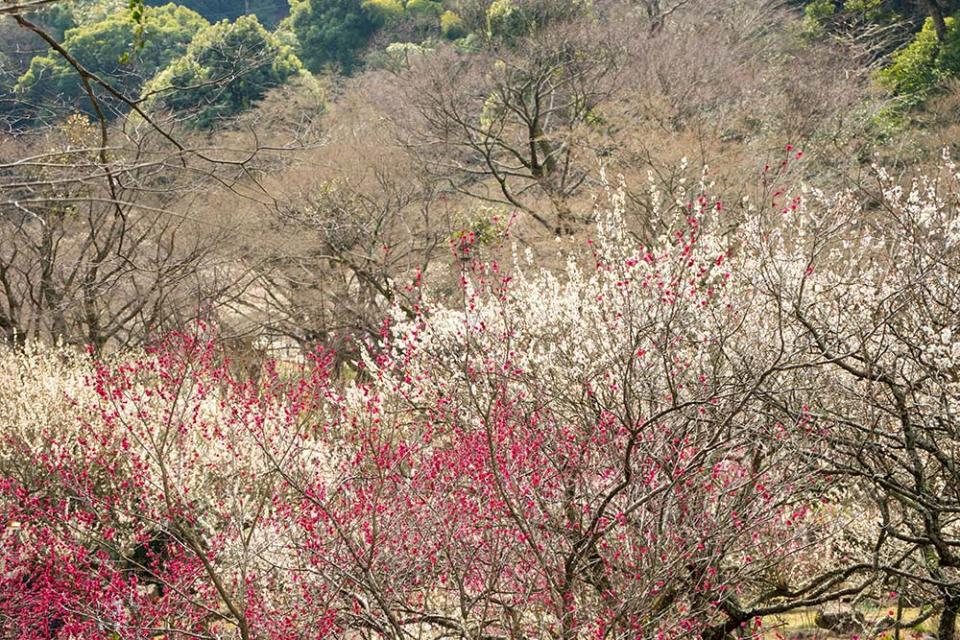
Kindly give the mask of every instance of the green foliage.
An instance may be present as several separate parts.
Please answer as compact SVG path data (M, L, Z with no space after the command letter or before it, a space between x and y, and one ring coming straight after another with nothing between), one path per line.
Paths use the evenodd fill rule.
M509 212L496 207L480 206L468 212L455 213L454 225L460 228L449 237L451 242L455 247L474 246L494 246L505 239L508 228Z
M186 51L187 45L208 23L195 12L171 3L160 7L136 8L124 8L114 12L102 20L68 29L61 45L84 66L124 93L136 97L143 82ZM88 108L80 78L72 66L54 51L33 58L29 68L18 81L17 90L33 98L51 94L58 95L84 109Z
M440 0L363 0L363 6L374 14L383 26L385 37L397 42L420 42L434 38L440 33L440 17L444 10ZM374 57L367 56L368 63L376 63L379 57L375 54Z
M892 0L812 0L803 5L804 17L804 29L807 36L819 37L829 33L846 33L855 32L873 24L887 25L903 20L909 21L915 18L914 14L904 15L897 13L903 3Z
M406 10L410 15L417 16L440 17L444 11L442 3L434 0L407 0L406 6Z
M430 41L421 44L417 44L408 42L398 42L392 43L386 47L382 53L378 53L370 57L369 63L375 67L384 68L398 71L410 68L411 61L417 57L433 50Z
M890 15L889 9L885 6L884 0L847 0L844 3L844 10L848 12L858 14L866 20L873 21L881 20Z
M43 25L54 38L59 41L63 41L67 30L77 27L79 23L73 3L55 3L41 12L38 22Z
M405 13L405 8L401 0L363 0L363 7L378 19L381 23L386 24L397 21L403 17Z
M345 71L349 72L357 65L359 52L365 47L371 37L383 23L383 17L359 0L291 0L291 26L298 39L300 56L311 71L320 72L330 65L338 65Z
M826 34L828 26L832 21L837 12L837 8L833 0L815 0L804 6L804 12L803 29L804 35L810 38L819 38Z
M480 52L484 45L482 37L475 33L468 33L467 35L459 39L453 41L454 47L459 51L466 54Z
M287 0L179 0L179 4L187 7L197 12L213 23L224 19L234 20L243 15L251 14L256 16L261 23L269 27L275 26L287 15L289 8ZM164 0L150 0L149 4L158 4Z
M57 41L63 41L67 30L81 26L93 24L105 20L112 14L125 8L129 8L129 0L73 0L66 2L55 2L38 9L35 20L44 27Z
M806 18L815 22L821 24L834 16L838 9L832 0L815 0L808 3L804 8L804 14Z
M519 5L516 0L494 0L487 11L487 25L489 37L511 39L525 35L530 31L531 26L529 16Z
M490 38L509 41L526 36L551 23L560 22L583 17L591 5L590 0L569 0L565 1L553 0L494 0L488 7L486 17L487 34Z
M440 22L441 34L446 38L452 40L456 40L467 36L469 32L463 19L457 14L451 11L445 11L440 18Z
M152 104L178 112L189 112L196 115L191 121L198 128L209 128L219 120L233 116L248 108L263 97L268 90L282 84L289 78L301 72L302 65L291 49L266 30L252 14L232 22L222 21L201 32L191 43L183 56L172 63L148 85L146 93L155 93Z
M891 64L878 74L879 81L894 94L903 98L908 105L920 102L945 80L960 74L960 31L955 18L947 18L947 36L944 42L939 43L932 19L927 19L910 44L903 48L894 55Z

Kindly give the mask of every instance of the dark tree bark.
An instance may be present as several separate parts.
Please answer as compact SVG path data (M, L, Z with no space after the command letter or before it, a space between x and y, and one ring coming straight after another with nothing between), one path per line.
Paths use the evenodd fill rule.
M956 640L957 636L956 629L958 614L960 614L960 598L949 596L945 596L944 607L939 619L937 636L939 640Z
M937 0L917 0L917 4L927 13L932 20L936 31L938 42L944 42L947 34L947 27L943 9Z

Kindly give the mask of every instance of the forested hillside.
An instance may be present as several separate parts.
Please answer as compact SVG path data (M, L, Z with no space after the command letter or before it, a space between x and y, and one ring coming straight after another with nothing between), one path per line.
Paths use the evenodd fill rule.
M0 0L0 638L277 638L523 640L957 638L960 590L960 174L960 0L182 0Z

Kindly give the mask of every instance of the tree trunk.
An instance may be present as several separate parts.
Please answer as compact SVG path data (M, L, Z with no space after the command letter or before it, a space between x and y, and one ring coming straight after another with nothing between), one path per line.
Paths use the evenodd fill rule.
M947 27L942 9L937 0L917 0L918 4L926 11L932 20L936 31L938 42L942 43L945 41L947 33Z
M938 640L957 640L956 628L957 618L960 613L960 599L954 598L947 596L944 601L944 608L940 616L938 627Z

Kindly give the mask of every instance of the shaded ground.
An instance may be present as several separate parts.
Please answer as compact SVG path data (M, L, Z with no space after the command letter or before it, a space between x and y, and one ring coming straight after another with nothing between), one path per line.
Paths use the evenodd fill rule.
M815 620L817 611L811 608L771 617L764 620L765 638L772 640L849 640L857 635L840 635L817 627ZM908 640L934 638L938 620L935 616L923 622L915 628L902 630L900 636L901 640ZM886 609L863 609L868 624L874 625L895 611ZM903 610L903 619L911 619L917 617L920 613L919 609L908 608ZM893 631L887 631L874 637L891 640L895 637ZM859 635L860 640L867 640L863 635Z

